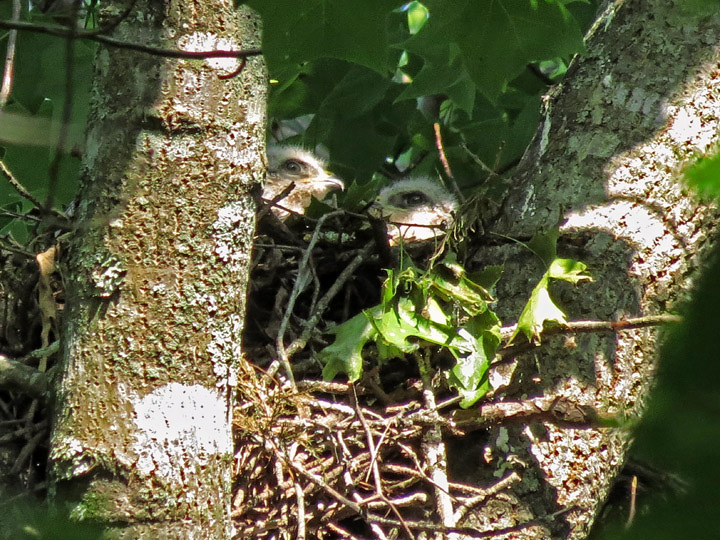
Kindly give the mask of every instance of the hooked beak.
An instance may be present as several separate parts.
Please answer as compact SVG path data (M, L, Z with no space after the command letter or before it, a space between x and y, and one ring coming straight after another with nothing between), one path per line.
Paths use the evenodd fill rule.
M341 190L344 190L344 185L343 181L330 175L326 177L321 179L321 181L332 186Z

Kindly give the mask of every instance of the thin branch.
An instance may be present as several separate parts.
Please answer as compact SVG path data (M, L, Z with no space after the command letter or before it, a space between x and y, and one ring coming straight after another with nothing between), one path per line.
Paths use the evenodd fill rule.
M435 490L436 509L442 520L443 526L450 527L455 525L452 501L449 495L449 484L447 472L447 453L440 426L434 423L428 427L423 435L422 442L423 453L428 464L429 474L436 486ZM429 359L421 350L417 357L418 366L422 383L422 392L425 406L432 416L438 417L435 397L432 386L432 370Z
M40 200L35 197L17 180L1 159L0 162L0 173L21 196L26 199L39 209L44 209L44 206ZM62 212L51 208L47 211L57 217L65 221L68 221L68 217Z
M74 31L63 26L33 24L20 21L0 21L0 28L11 30L27 31L59 37L80 39L94 41L111 47L135 51L155 56L159 56L168 58L189 59L228 58L248 58L262 55L262 51L258 49L250 49L237 51L227 50L199 51L187 51L137 44L98 34L94 31L86 31L82 30Z
M276 343L276 348L280 362L286 371L286 374L294 389L296 389L293 373L289 361L289 355L284 344L284 336L297 299L304 290L307 283L308 275L308 268L312 251L320 236L320 232L325 221L331 217L342 213L342 211L335 211L324 215L318 220L312 237L298 266L298 273L279 328Z
M54 155L49 167L49 176L48 193L44 208L47 212L52 208L54 195L59 182L60 168L60 163L65 150L66 143L68 136L74 101L75 45L75 37L78 31L77 23L82 0L73 0L71 5L70 20L68 27L69 33L66 40L65 49L65 82L60 127Z
M11 30L8 35L4 68L2 79L2 84L0 87L0 109L3 109L7 103L12 89L15 55L17 36L17 30ZM20 16L21 8L21 4L20 0L13 0L13 8L11 21L18 21Z
M541 334L543 338L559 335L606 332L617 332L642 328L681 323L684 319L678 315L668 314L662 314L611 321L570 321L563 325L545 329ZM496 353L500 358L521 353L538 347L535 343L526 342L503 347ZM501 334L505 342L514 333L516 325L501 328Z
M450 167L445 151L441 132L441 128L439 122L435 122L433 125L435 136L436 147L438 151L439 156L444 169L446 173L449 178L454 178L451 167Z
M382 486L382 482L377 460L377 452L379 448L376 446L370 429L358 403L354 385L351 385L351 390L349 394L352 403L355 408L358 419L365 433L371 460L371 466L375 487L376 495L384 502L385 502L399 521L408 538L414 540L414 536L397 508L384 494Z
M26 199L38 208L43 208L43 204L28 191L14 176L1 159L0 161L0 173L21 196Z
M34 368L25 365L19 362L0 355L0 388L9 389L21 392L37 399L43 399L47 397L48 385L48 375Z
M456 523L463 519L467 513L471 509L487 499L491 496L496 494L503 490L507 489L514 484L521 481L520 475L515 470L508 475L500 480L490 487L486 489L481 493L464 499L461 504L456 510L454 514L454 521Z
M318 303L314 313L306 323L301 336L296 339L287 347L286 354L290 357L305 347L313 330L319 322L325 309L349 279L354 275L355 271L367 258L374 248L374 244L370 243L364 247L361 251L340 274L332 285Z

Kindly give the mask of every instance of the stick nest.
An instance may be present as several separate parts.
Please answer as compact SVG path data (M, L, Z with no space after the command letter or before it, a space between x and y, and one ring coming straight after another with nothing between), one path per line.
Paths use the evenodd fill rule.
M442 416L438 409L457 402L435 373L432 350L421 351L413 361L403 359L381 366L366 364L363 379L356 383L323 381L315 353L332 341L322 332L378 302L384 266L399 254L374 241L384 235L342 212L334 212L313 224L299 217L292 229L281 223L261 223L255 249L244 344L247 362L243 364L235 410L236 478L232 513L241 538L415 538L423 532L468 532L442 523L458 523L467 512L518 479L512 475L485 489L450 481L445 444L447 437L466 435L448 416ZM436 245L432 242L413 248L414 258L431 255ZM292 379L284 371L284 358L292 368ZM438 407L436 399L446 401Z

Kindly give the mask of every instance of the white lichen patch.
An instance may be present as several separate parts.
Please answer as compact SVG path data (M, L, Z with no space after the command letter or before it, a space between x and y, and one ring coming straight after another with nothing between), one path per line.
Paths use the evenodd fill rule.
M246 141L253 138L241 124L235 124L232 128L218 137L213 139L209 138L204 140L204 144L209 151L215 155L217 159L226 164L233 169L246 170L258 160L258 156L256 151L247 146ZM240 179L241 183L246 183L248 178Z
M95 288L95 295L102 298L109 298L122 285L126 272L121 262L112 255L106 253L105 257L97 256L97 261L90 274L90 277Z
M186 468L206 466L211 457L232 452L231 432L226 399L220 391L199 385L185 385L178 383L170 383L143 397L129 398L133 408L136 428L136 439L132 447L138 457L135 468L144 475L153 474L169 482L182 482Z
M180 49L190 52L206 52L219 50L226 51L236 51L240 49L237 43L233 40L226 39L213 34L207 33L197 32L192 34L180 37L178 44ZM209 58L204 60L206 64L215 69L222 70L228 73L233 73L240 67L240 61L236 58Z
M237 384L237 376L233 368L237 363L241 357L242 352L239 337L243 329L242 318L238 314L233 314L221 325L216 325L215 328L209 328L211 339L207 347L208 354L213 365L213 369L218 381L218 386L223 386L227 384L233 386Z
M218 259L227 266L230 271L241 273L247 264L248 252L247 246L251 244L252 240L245 232L248 228L242 224L253 217L253 212L246 203L239 201L234 201L218 210L218 216L212 227L215 246L214 251Z

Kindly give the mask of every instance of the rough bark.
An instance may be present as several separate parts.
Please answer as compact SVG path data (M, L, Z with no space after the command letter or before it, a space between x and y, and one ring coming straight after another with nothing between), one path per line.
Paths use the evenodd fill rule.
M587 262L595 282L574 287L561 285L552 290L572 320L609 320L666 313L682 304L692 278L698 271L717 224L717 211L702 205L681 185L681 166L717 143L720 130L720 42L720 17L697 18L667 0L612 1L587 40L588 54L574 63L564 81L548 96L543 124L513 180L513 190L493 231L524 240L560 223L559 255ZM477 441L477 453L486 459L477 472L482 485L515 469L523 479L514 485L510 496L491 501L464 523L484 529L516 528L502 538L584 538L626 457L631 433L623 428L567 428L549 420L518 426L508 425L492 429L487 440ZM545 340L542 347L516 357L503 373L512 372L511 382L498 394L512 400L527 396L558 396L619 420L628 419L627 428L640 417L653 380L659 333L657 327L612 333L597 333ZM477 265L505 263L505 277L498 292L503 320L516 320L536 280L527 280L528 270L534 268L538 279L544 270L537 258L524 247L509 244L481 249ZM467 460L468 441L458 459Z
M120 49L101 48L97 56L83 178L66 275L68 297L63 349L64 374L58 395L51 458L58 501L69 505L74 516L113 524L112 536L130 538L229 538L233 532L229 514L233 449L231 431L231 390L237 366L255 209L248 191L260 179L263 167L266 88L265 66L260 58L251 58L238 77L222 79L239 67L238 59L170 60ZM114 34L130 42L193 51L250 49L259 46L259 19L247 8L234 9L232 2L156 2L140 0ZM106 16L123 12L124 3L102 4Z

